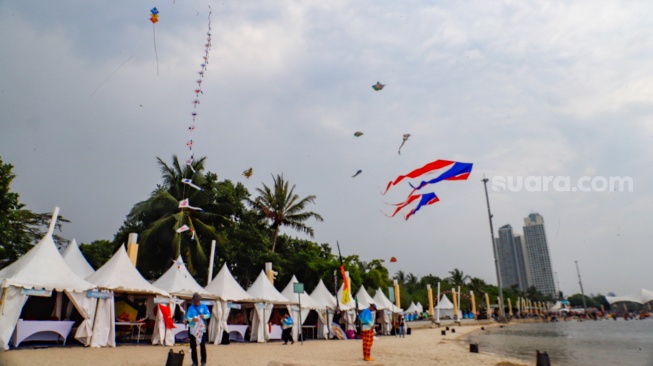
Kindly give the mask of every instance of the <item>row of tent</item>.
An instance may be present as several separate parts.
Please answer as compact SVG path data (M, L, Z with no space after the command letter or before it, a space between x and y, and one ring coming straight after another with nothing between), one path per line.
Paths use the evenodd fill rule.
M306 319L309 311L316 311L318 316L317 336L327 339L336 309L341 311L341 322L347 330L355 330L356 313L374 302L383 334L391 334L392 315L404 312L388 299L380 288L372 298L362 285L356 295L357 302L342 303L337 300L342 298L342 286L338 292L338 297L333 296L321 280L312 293L295 294L293 284L299 282L294 276L282 292L277 291L263 271L246 292L233 277L226 264L208 285L204 288L195 281L180 258L154 283L147 282L133 265L123 245L97 272L90 266L74 241L60 254L52 238L54 221L58 214L56 208L49 230L39 243L16 261L0 271L0 350L9 350L10 339L15 329L24 306L29 296L39 296L36 292L56 292L56 308L60 319L62 298L64 293L83 319L73 336L85 346L100 347L115 347L115 294L139 295L147 297L147 314L149 319L155 319L152 344L172 346L175 340L172 332L167 331L160 306L167 306L173 315L177 306L190 299L193 293L199 293L212 307L212 320L209 325L209 340L213 343L220 343L223 332L229 332L227 321L231 308L253 308L250 341L265 342L270 338L270 331L267 325L274 307L285 307L296 318ZM293 331L296 339L301 325L296 322Z

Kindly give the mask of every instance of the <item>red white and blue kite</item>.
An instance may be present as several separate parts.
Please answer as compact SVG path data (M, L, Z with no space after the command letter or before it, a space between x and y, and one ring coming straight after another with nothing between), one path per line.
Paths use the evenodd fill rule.
M472 171L473 163L464 163L446 160L437 160L427 164L404 175L400 175L393 181L389 182L383 194L385 195L389 189L407 178L416 179L428 174L435 174L439 173L437 177L429 180L422 180L418 185L409 184L412 189L405 201L395 204L396 209L390 217L394 217L397 213L414 202L418 201L417 205L405 216L405 220L407 220L424 206L432 205L440 200L434 192L414 194L425 186L437 183L446 180L466 180Z

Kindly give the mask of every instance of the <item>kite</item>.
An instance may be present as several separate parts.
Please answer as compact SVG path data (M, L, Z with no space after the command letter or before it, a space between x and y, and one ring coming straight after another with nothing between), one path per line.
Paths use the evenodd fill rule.
M359 137L363 135L365 133L358 131L354 133L355 138L356 137Z
M396 257L391 257L390 262L392 263L397 262L397 261Z
M421 194L413 194L427 185L438 183L445 180L466 180L470 175L473 165L472 163L464 163L445 160L436 160L412 171L405 175L398 176L395 180L388 183L386 191L381 194L386 194L391 187L398 184L406 178L418 178L425 174L437 171L440 173L436 178L426 181L421 181L418 185L408 184L413 189L409 194L407 199L403 202L395 204L396 208L392 215L385 216L393 217L403 209L417 200L417 205L404 217L407 221L411 216L415 214L423 207L439 202L439 198L434 192L430 192Z
M175 230L177 233L181 233L189 230L191 229L186 225L184 225Z
M157 77L159 74L159 67L158 54L156 44L155 30L155 26L154 26L158 21L158 16L159 12L157 8L153 7L150 11L151 15L150 19L153 25L153 40L155 53L157 64Z
M190 206L189 201L189 199L185 199L181 201L180 201L178 207L184 209L182 208L186 208L194 210L203 211L203 209L196 207Z
M403 140L398 150L398 154L400 155L400 151L406 141L408 140L411 135L409 134L404 134L403 136Z
M352 177L353 178L361 174L362 172L362 170L358 170Z
M380 83L380 82L377 81L377 83L371 87L376 91L378 91L382 90L385 86L385 85Z
M200 187L194 184L193 185L192 179L186 178L181 179L182 183L186 184L200 191L202 191L204 190Z
M248 179L252 176L253 172L253 168L250 167L250 168L246 170L241 174L244 176Z

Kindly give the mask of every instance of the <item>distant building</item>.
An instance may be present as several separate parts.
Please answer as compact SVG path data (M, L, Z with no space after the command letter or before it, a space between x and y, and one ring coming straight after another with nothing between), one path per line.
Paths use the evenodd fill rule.
M498 229L499 236L496 242L500 266L500 274L503 288L508 288L513 285L517 285L520 291L525 291L528 287L528 278L521 238L520 236L514 234L511 225L507 224Z
M556 296L556 292L551 262L548 249L548 245L544 227L543 217L537 213L530 213L524 220L524 225L523 229L525 242L527 263L530 268L530 279L529 284L536 287L539 291L546 295Z

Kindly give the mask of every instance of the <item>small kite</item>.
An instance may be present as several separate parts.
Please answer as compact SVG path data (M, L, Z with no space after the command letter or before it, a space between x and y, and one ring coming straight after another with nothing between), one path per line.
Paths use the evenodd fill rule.
M362 170L358 170L352 177L353 178L361 174L362 172Z
M365 133L358 131L354 133L355 138L356 137L359 137L363 135Z
M379 91L383 89L385 86L385 85L380 83L380 82L376 81L378 82L374 85L372 85L372 87L375 91Z
M397 261L396 257L391 257L390 262L392 263L397 262Z
M186 208L194 210L203 211L203 209L196 207L190 206L189 201L189 199L185 199L179 202L179 208Z
M246 170L241 174L244 176L248 179L252 176L253 172L253 168L250 167L250 168Z
M405 134L404 133L402 142L398 150L398 154L400 155L401 148L402 148L405 143L410 137L411 135L409 134Z
M180 181L182 181L182 183L186 184L200 191L202 191L204 190L200 187L196 185L192 182L192 179L184 178Z
M157 8L153 7L150 11L151 15L150 19L153 25L153 40L155 53L157 64L157 77L159 74L159 67L158 54L156 44L155 29L154 25L158 22L158 16L159 12Z
M178 233L182 233L191 229L186 225L184 225L175 230Z

